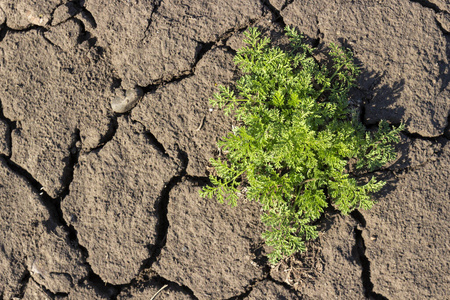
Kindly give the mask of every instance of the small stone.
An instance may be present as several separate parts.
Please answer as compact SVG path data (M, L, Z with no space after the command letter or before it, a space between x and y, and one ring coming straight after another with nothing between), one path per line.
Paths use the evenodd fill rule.
M59 6L58 6L53 14L52 26L54 26L66 21L80 12L80 10L74 3L70 2L66 3Z
M119 113L123 113L127 112L133 108L137 103L143 95L143 90L139 87L135 87L135 88L125 91L126 90L121 90L117 92L116 93L116 97L114 97L111 101L111 106L114 112Z
M29 23L33 24L34 25L43 26L47 25L50 19L50 15L38 14L35 12L30 10L26 10L28 11L25 11L25 16Z

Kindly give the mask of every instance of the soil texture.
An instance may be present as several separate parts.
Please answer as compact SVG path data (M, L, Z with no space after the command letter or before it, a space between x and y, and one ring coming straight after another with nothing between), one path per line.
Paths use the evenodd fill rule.
M450 84L450 4L448 0L231 0L219 3L203 0L0 0L0 299L357 299L450 299ZM293 26L305 35L306 42L318 47L315 57L321 61L331 42L351 49L362 72L349 98L365 125L373 130L382 118L395 125L406 123L396 161L373 174L388 183L374 198L376 203L373 209L342 216L331 206L318 223L319 239L308 243L307 252L289 257L276 266L269 265L261 233L265 230L260 220L261 208L257 203L242 202L235 208L199 197L199 189L208 183L209 159L218 155L217 141L236 124L207 102L220 85L231 85L240 75L233 61L236 50L243 46L243 31L255 25L278 46L287 45L282 27Z

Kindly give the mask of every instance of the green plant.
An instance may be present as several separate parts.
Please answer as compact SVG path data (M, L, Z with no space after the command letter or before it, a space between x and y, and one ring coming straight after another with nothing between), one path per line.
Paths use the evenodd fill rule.
M223 86L211 101L213 106L224 110L225 115L233 114L240 124L218 143L224 155L210 161L218 176L210 175L212 185L204 187L200 193L204 197L215 198L221 202L227 202L235 206L240 196L260 202L264 211L261 219L268 229L262 234L267 244L274 249L269 255L271 263L276 263L284 257L305 249L304 241L318 237L315 222L331 201L342 213L347 214L357 208L369 209L373 204L369 194L380 190L385 183L372 177L365 185L347 173L349 159L355 159L357 169L375 170L397 157L392 143L398 142L398 135L404 125L391 129L387 122L381 121L377 132L369 134L348 108L347 93L354 84L359 71L353 62L351 53L332 44L329 52L333 66L329 68L319 65L312 55L313 49L302 42L302 36L293 29L286 27L286 33L290 41L290 50L286 51L270 46L270 38L261 38L261 33L254 27L245 33L247 46L238 51L234 61L245 74L238 80L234 90Z

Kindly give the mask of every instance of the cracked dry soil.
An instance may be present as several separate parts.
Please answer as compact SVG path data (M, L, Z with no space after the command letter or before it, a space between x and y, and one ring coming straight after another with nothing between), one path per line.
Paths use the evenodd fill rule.
M450 67L450 5L448 0L314 0L232 0L221 3L203 0L44 0L0 0L0 299L152 299L256 299L449 299L450 281L449 207L450 183ZM259 219L260 209L255 203L246 203L234 208L199 198L198 191L207 182L208 160L216 154L216 141L231 128L231 120L209 107L208 100L220 84L231 84L239 76L232 60L237 49L242 46L242 32L250 26L257 26L279 44L283 44L282 28L287 25L294 26L322 50L332 41L351 49L362 70L358 87L351 92L351 100L359 109L362 122L371 128L384 118L393 124L406 123L397 161L375 174L389 182L375 197L378 202L371 211L355 211L349 216L340 216L331 207L320 221L320 239L310 244L306 253L292 257L273 269L268 264L260 235L263 229ZM127 113L115 113L110 104L119 91L137 88L144 96Z

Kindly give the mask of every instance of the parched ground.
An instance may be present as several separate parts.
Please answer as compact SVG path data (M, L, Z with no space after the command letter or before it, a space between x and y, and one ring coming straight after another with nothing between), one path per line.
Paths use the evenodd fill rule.
M219 2L200 0L0 0L0 299L294 299L450 299L450 64L450 3L446 0L232 0ZM323 216L319 240L310 243L306 253L289 258L276 267L269 266L261 238L260 207L252 202L233 208L200 198L198 192L207 182L208 160L217 154L216 141L231 129L232 121L210 107L208 100L220 85L232 84L238 75L232 58L242 44L243 30L256 25L276 43L284 43L281 33L285 25L295 26L311 43L324 50L331 41L350 48L362 70L358 87L352 91L351 100L360 110L362 121L371 129L383 118L393 124L406 123L397 161L375 174L389 183L375 196L377 203L371 211L355 211L349 216L341 216L331 209Z

